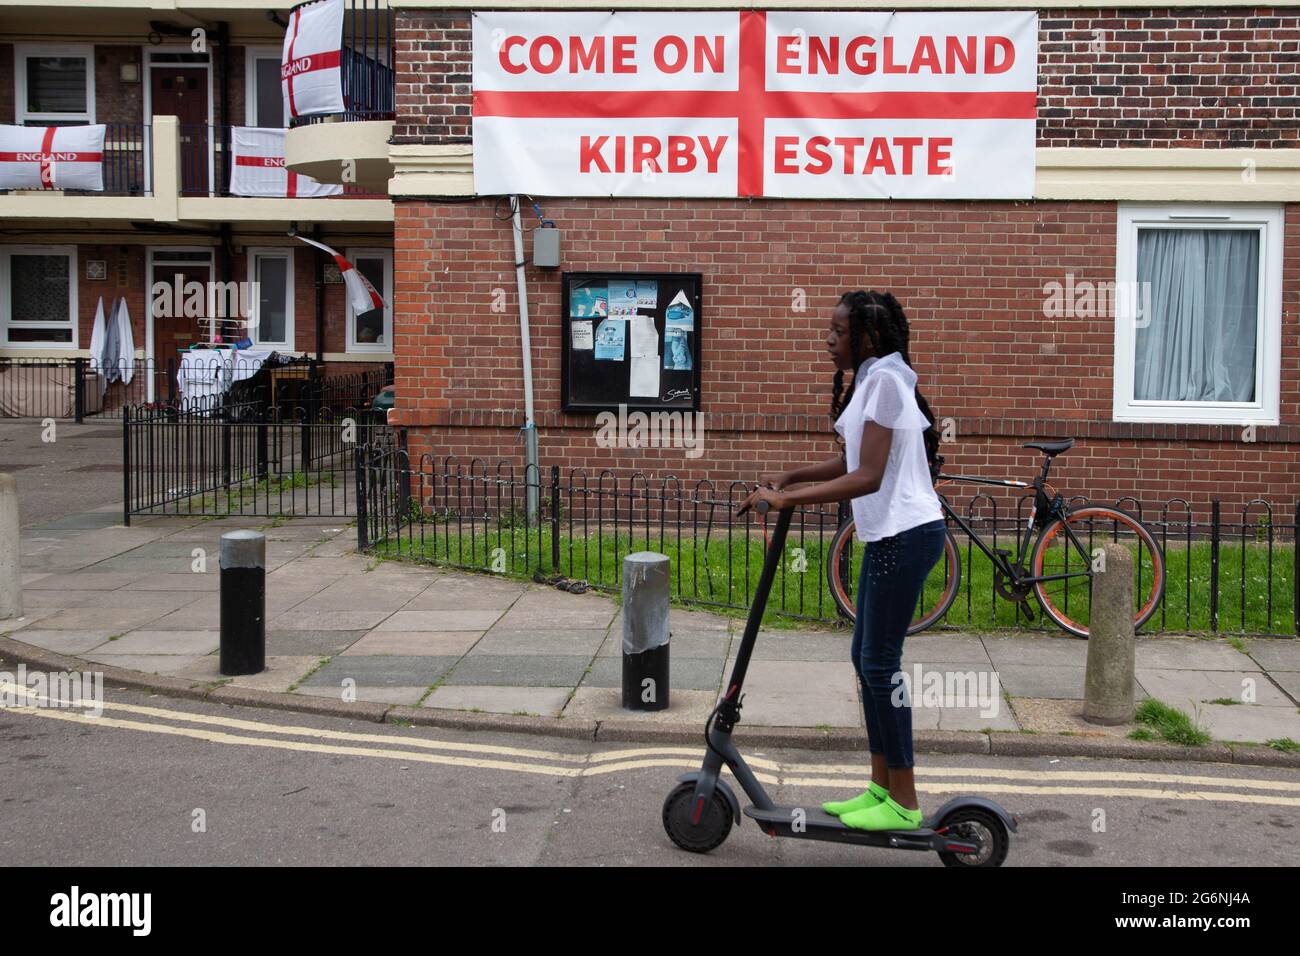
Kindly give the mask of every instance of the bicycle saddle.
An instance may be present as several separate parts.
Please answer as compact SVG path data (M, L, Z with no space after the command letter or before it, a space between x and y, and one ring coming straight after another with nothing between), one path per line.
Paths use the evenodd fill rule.
M1063 452L1073 447L1074 441L1073 437L1055 441L1033 442L1026 443L1021 447L1036 449L1040 450L1049 456L1054 456Z

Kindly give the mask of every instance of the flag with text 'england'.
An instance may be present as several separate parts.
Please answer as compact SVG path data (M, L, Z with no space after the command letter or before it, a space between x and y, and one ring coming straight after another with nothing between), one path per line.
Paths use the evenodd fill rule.
M232 131L233 168L231 178L231 193L241 196L304 198L333 196L343 193L342 185L320 183L311 178L288 169L285 163L285 130L281 128L236 127Z
M335 113L344 111L341 73L344 0L318 0L295 8L290 15L282 53L281 72L285 116L291 118L307 115Z
M356 314L384 307L386 303L373 286L346 258L330 247L302 236L296 237L331 256L340 270L348 293L348 300Z
M106 126L101 124L87 126L47 127L0 126L0 189L79 189L103 192L103 154Z

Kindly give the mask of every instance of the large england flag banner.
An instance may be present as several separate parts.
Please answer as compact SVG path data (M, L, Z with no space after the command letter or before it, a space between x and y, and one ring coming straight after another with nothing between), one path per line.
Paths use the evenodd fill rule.
M291 13L284 41L281 65L282 90L286 117L342 112L344 108L341 73L344 0L318 0L294 8Z
M0 126L0 189L79 189L103 192L103 155L106 125L100 124L85 126L47 127Z
M475 189L479 194L526 193L537 195L846 198L1031 198L1034 190L1037 69L1037 14L1031 11L878 13L744 10L721 12L496 12L475 14L473 21L473 124Z
M230 191L235 195L298 198L324 197L341 194L343 190L341 185L320 183L310 177L288 170L285 164L285 130L281 128L236 127L232 131L233 162Z

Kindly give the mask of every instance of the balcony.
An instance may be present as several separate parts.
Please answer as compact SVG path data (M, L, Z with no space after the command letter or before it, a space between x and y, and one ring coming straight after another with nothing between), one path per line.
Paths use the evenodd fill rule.
M345 17L340 65L343 111L300 116L291 120L286 139L286 164L290 169L325 183L353 185L385 194L392 171L388 145L395 117L395 80L393 48L393 18L385 0L355 0Z
M106 129L103 165L104 191L68 190L0 190L0 216L19 218L59 218L85 220L240 221L392 222L392 208L383 186L377 191L361 181L344 184L341 196L289 198L235 196L230 189L230 127L180 125L175 117L155 116L151 124L108 123Z

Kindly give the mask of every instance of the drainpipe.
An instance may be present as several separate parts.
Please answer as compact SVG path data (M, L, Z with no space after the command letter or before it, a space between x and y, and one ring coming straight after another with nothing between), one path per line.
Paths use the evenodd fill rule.
M231 174L230 78L230 46L229 25L225 22L217 22L216 27L221 77L220 140L222 146L221 159L221 180L219 184L220 196L229 195Z
M528 308L522 226L520 214L520 200L517 195L511 197L512 223L516 273L519 301L525 408L525 423L522 429L524 433L526 462L525 480L531 473L532 481L526 484L527 492L527 520L531 526L538 518L538 505L540 478L536 429L534 415Z
M314 254L315 270L314 282L315 288L315 320L316 342L316 362L323 365L323 353L325 318L324 283L324 256L320 254ZM318 242L322 241L322 230L318 224L313 230L313 238Z

